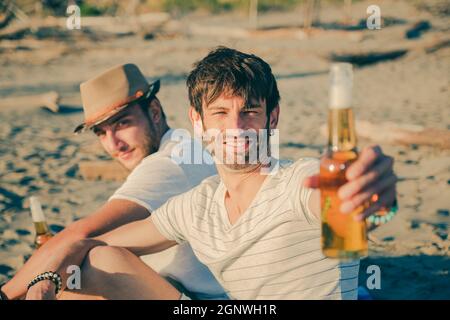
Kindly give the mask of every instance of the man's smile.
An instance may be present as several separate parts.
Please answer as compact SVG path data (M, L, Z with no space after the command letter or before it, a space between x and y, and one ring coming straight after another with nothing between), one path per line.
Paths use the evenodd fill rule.
M129 160L132 156L132 155L135 150L135 148L134 148L132 149L131 149L127 151L118 153L117 155L117 159L118 158L122 160Z

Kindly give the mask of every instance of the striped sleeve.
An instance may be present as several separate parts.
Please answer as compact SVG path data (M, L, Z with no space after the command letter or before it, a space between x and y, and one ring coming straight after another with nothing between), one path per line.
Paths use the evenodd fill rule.
M156 210L155 210L151 216L152 221L160 233L169 240L173 240L179 243L186 241L186 236L188 233L189 226L191 225L192 215L191 200L193 189L187 192L177 196L173 197Z
M293 190L296 190L293 194L294 210L300 214L312 225L317 225L321 220L313 213L309 207L309 201L314 189L304 187L303 185L305 178L319 173L319 160L314 158L304 158L295 162L292 167L293 171L292 175L291 183L294 183Z

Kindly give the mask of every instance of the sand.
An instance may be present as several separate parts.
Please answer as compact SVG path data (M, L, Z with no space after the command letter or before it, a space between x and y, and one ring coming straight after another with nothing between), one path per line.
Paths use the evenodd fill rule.
M78 88L80 82L113 65L128 62L136 63L151 80L158 78L162 81L160 97L171 126L190 129L187 115L188 105L185 78L193 63L217 45L226 45L259 55L269 62L277 78L282 98L280 123L281 157L293 159L306 156L319 157L326 141L318 129L326 120L329 59L324 58L334 52L387 49L413 45L422 39L408 40L403 37L406 29L423 18L432 24L433 29L422 36L430 40L449 31L448 17L435 16L404 1L379 1L383 15L405 20L405 24L390 26L377 31L363 30L360 38L353 36L330 37L324 34L302 39L290 37L253 38L207 37L181 35L158 37L152 40L144 40L138 35L94 41L82 37L76 40L38 40L26 50L0 50L0 97L43 93L54 89L61 95L62 111L55 114L43 109L25 110L25 106L14 106L14 111L0 111L0 282L10 278L32 252L33 230L27 199L32 194L40 197L49 222L54 231L89 214L107 200L120 183L116 181L83 181L76 165L83 160L108 160L93 135L74 136L71 131L82 120L81 105ZM450 269L448 227L450 220L450 151L424 146L404 146L381 144L384 151L395 158L395 169L399 177L398 192L400 211L394 220L371 233L370 256L362 261L359 284L365 287L367 276L366 267L375 264L381 267L381 290L369 290L375 299L450 299ZM450 48L446 47L432 53L421 50L391 61L387 61L355 70L354 104L357 118L374 122L391 121L450 130ZM215 16L192 14L176 22L184 28L192 24L203 26L246 26L246 16L238 14ZM299 12L263 14L260 18L261 26L296 26L299 22ZM343 15L341 9L327 6L322 12L323 21L334 21ZM353 17L357 20L364 17L369 2L358 2L353 9ZM21 41L2 40L0 47L21 45ZM366 140L360 140L360 147L371 144Z

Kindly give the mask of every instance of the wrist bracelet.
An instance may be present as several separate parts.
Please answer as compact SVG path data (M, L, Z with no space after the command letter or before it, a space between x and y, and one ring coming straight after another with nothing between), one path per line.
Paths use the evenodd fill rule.
M61 291L62 285L62 281L61 276L57 273L52 271L48 271L41 274L35 277L28 285L27 290L29 290L32 286L41 281L45 280L49 280L55 284L55 295L56 295Z
M388 222L393 219L393 217L397 214L398 210L398 208L397 199L395 199L389 211L385 211L381 213L376 213L368 217L368 221L373 224L377 226L384 224Z

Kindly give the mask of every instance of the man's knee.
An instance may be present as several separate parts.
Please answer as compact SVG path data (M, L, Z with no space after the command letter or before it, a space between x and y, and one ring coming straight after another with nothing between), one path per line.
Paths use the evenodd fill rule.
M128 250L120 247L104 246L97 246L90 250L87 257L87 261L89 265L96 268L105 270L109 269L116 263L122 259L128 258L131 254Z

